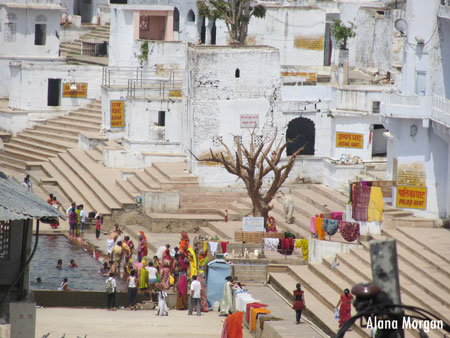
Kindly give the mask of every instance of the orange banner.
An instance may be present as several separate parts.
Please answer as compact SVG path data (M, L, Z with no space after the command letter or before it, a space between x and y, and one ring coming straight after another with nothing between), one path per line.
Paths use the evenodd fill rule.
M357 148L362 149L363 147L363 134L350 133L340 132L336 132L336 147L341 148Z
M111 123L111 128L123 128L124 126L124 101L120 100L111 100L110 103Z
M396 207L401 208L424 209L426 209L427 192L427 188L425 187L398 186L397 187Z
M64 83L63 86L63 97L66 98L86 98L87 96L87 83L75 83L77 89L71 90L70 85L70 83Z

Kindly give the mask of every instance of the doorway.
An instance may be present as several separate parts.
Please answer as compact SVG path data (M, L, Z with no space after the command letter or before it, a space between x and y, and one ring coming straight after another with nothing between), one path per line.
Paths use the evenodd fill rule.
M60 106L61 88L61 79L48 79L48 101L47 105L50 106Z
M304 146L304 148L300 155L314 155L315 139L315 127L314 122L309 119L303 117L299 117L294 119L289 122L286 134L286 141L293 141L288 144L286 148L287 156L290 156L296 152L300 148Z
M383 133L387 131L383 125L379 124L375 124L374 126L373 124L372 146L372 156L385 157L387 153L387 140L384 136Z

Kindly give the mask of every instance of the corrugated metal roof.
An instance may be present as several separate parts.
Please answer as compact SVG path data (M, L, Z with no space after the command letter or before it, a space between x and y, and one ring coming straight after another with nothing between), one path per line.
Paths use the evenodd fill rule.
M65 219L65 215L62 214L39 197L25 187L9 178L2 172L0 170L0 220L12 220L31 219L54 220L60 217Z

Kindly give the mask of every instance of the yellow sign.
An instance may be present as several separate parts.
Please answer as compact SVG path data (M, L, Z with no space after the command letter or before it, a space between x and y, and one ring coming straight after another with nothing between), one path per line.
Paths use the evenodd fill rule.
M120 100L111 100L110 103L111 123L111 128L123 128L124 126L124 101Z
M315 50L319 50L317 51L323 50L324 38L323 36L321 37L314 38L302 36L296 36L294 39L294 47L300 49Z
M182 97L182 90L170 90L169 93L169 97Z
M401 186L397 186L396 207L401 208L426 209L427 189L426 187L415 187Z
M340 132L336 132L336 147L341 148L355 148L362 149L363 147L363 134L350 133Z
M63 86L63 97L66 98L86 98L87 96L87 83L75 83L76 87L77 88L72 90L70 87L72 85L69 83L64 83Z

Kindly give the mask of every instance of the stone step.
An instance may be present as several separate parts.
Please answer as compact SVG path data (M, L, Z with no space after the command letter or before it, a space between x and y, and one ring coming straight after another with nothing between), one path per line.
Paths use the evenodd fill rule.
M315 299L309 291L304 289L304 293L306 308L304 312L305 316L330 336L335 336L338 329L338 322L335 320L333 315L329 315L329 309L319 301ZM270 273L270 283L284 296L292 302L292 293L299 281L290 274L278 272ZM353 331L350 331L344 336L349 337L359 337L361 336Z
M328 199L335 202L337 204L341 206L343 210L346 210L346 206L348 201L348 197L337 191L331 189L321 184L311 184L310 189L324 196Z
M70 129L74 129L80 131L89 131L98 132L100 128L100 123L95 123L93 122L85 123L69 122L59 119L57 120L50 120L47 122L47 126L51 127L55 126Z
M135 172L136 178L141 182L148 188L146 189L155 190L159 190L161 189L161 185L154 181L152 179L146 172L145 170L140 170Z
M222 236L221 236L214 231L214 230L209 227L200 227L199 229L199 233L210 238L212 238L218 236L220 240Z
M96 122L100 121L101 123L102 116L101 118L101 114L97 114L92 112L86 111L73 111L75 112L71 112L69 116L78 118L79 117L87 119L91 119Z
M12 173L16 172L25 173L25 164L23 164L23 165L12 162L12 159L8 157L1 154L0 155L0 167L2 171L11 171Z
M70 152L64 153L59 155L59 158L73 171L70 173L78 178L72 177L74 183L78 182L82 184L80 193L84 195L89 201L88 194L88 190L91 196L95 196L96 200L100 201L109 209L121 209L122 205L119 203L115 197L110 195L108 191L103 188L97 181L95 177L90 174L84 167L80 165L79 159L74 154Z
M422 245L411 240L399 231L393 230L384 230L383 233L395 239L396 239L398 255L402 258L405 263L413 265L422 272L425 277L431 278L444 289L450 292L450 266L446 261L435 255ZM415 259L410 259L412 254Z
M84 107L83 107L76 111L77 112L89 113L96 116L101 116L101 110L102 108L101 103L94 102L94 103L87 104L89 105Z
M326 312L314 313L321 318L325 321L328 317L334 319L334 311L335 305L338 301L343 290L337 291L332 288L318 276L310 271L307 265L295 265L297 266L290 265L288 273L291 274L296 279L300 281L305 294L305 301L308 305L312 302L308 300L311 296L314 302L319 302L328 309ZM355 333L362 337L367 337L369 336L362 328L357 325L353 325L352 329L353 329ZM352 306L352 313L356 314L356 309ZM334 320L337 326L336 330L338 330L338 323Z
M153 168L157 170L168 180L173 183L190 183L196 186L198 182L196 176L188 172L187 169L186 163L176 162L156 162L152 164Z
M49 148L41 147L35 144L30 143L32 144L23 143L18 139L14 139L6 145L5 144L5 149L11 149L24 152L34 156L34 155L45 158L50 157L56 157L58 153L63 152Z
M71 147L66 147L56 143L50 143L51 139L48 138L43 140L38 137L29 137L21 135L20 137L15 137L14 142L24 145L24 146L36 148L44 150L54 154L57 154L64 151Z
M9 164L25 169L26 165L26 161L17 158L4 155L4 153L0 153L0 165L2 162L5 163Z
M219 235L221 237L225 239L234 239L234 234L235 230L241 230L240 222L239 221L237 225L232 222L214 221L216 222L208 222L208 227L213 231Z
M406 293L417 303L422 307L429 309L432 312L441 317L446 318L450 315L450 311L448 310L436 300L428 297L426 292L419 286L408 280L400 278L400 283L402 294ZM367 281L372 280L372 274L370 266L360 255L355 255L356 251L365 252L363 249L351 249L351 253L341 254L337 254L338 260L341 264L345 264L360 276L363 281Z
M129 182L124 180L120 178L116 178L115 184L126 194L131 198L136 198L136 196L141 196L141 192L135 190L135 189Z
M65 116L58 119L59 121L68 123L72 124L73 123L81 123L89 125L91 124L96 125L101 124L102 119L101 116L92 116L80 115L84 113L80 112L77 116L72 115Z
M40 138L41 137L49 138L49 135L55 142L56 145L61 141L65 143L60 143L64 146L71 144L71 147L77 146L78 142L78 132L73 132L70 134L64 134L64 131L61 131L53 129L53 130L45 125L38 125L39 129L33 129L27 130L23 133L27 136L33 137L35 136Z
M399 227L398 232L402 234L418 245L425 247L432 255L428 256L429 261L437 262L435 263L441 265L445 270L447 266L450 266L450 257L441 253L432 246L427 244L421 240L421 237L417 238L409 233L408 229ZM448 238L448 234L447 230L442 229L436 230L439 232L435 235L445 237L442 235L447 235ZM429 230L427 229L424 231L429 232ZM449 269L445 271L450 271ZM425 254L422 255L425 257Z
M450 313L450 293L444 290L426 275L415 267L405 262L405 259L398 259L399 273L399 277L406 280L420 288L426 295L428 295L427 299L433 298L439 303L444 306L448 308ZM351 253L365 264L370 266L371 262L369 250L351 249ZM420 285L416 285L420 282Z
M72 140L78 140L78 137L80 130L75 128L68 128L60 126L52 125L36 125L35 128L36 131L40 131L45 135L50 135L54 136L58 138L64 137L71 136Z
M325 196L311 189L292 189L291 194L303 201L304 201L308 204L312 205L323 213L329 212L340 211L345 211L345 207L329 199Z
M80 192L73 187L72 182L67 179L67 178L60 170L61 167L64 166L63 162L58 158L53 158L48 163L44 163L42 167L43 171L50 177L56 180L61 191L65 196L68 201L74 201L79 204L82 203L86 211L94 211L99 212L103 215L107 215L111 213L106 207L100 204L92 206L84 197ZM67 170L66 168L63 172Z
M22 150L19 150L7 147L7 144L5 144L5 150L3 154L6 156L11 157L15 159L18 159L26 161L35 161L37 162L44 161L48 158L47 157L40 155L35 154L31 154Z
M100 162L103 163L103 156L102 152L97 149L90 149L92 150L87 150L86 153L92 160L96 162Z
M120 169L107 168L100 164L90 161L89 157L84 150L78 149L71 149L67 151L76 159L78 163L97 183L119 206L121 208L128 205L135 206L135 199L130 197L129 194L124 193L121 188L115 185L116 179L120 177ZM114 210L115 208L112 203L109 207Z
M140 192L148 190L149 188L145 185L135 176L128 176L126 180L130 183L134 190Z

